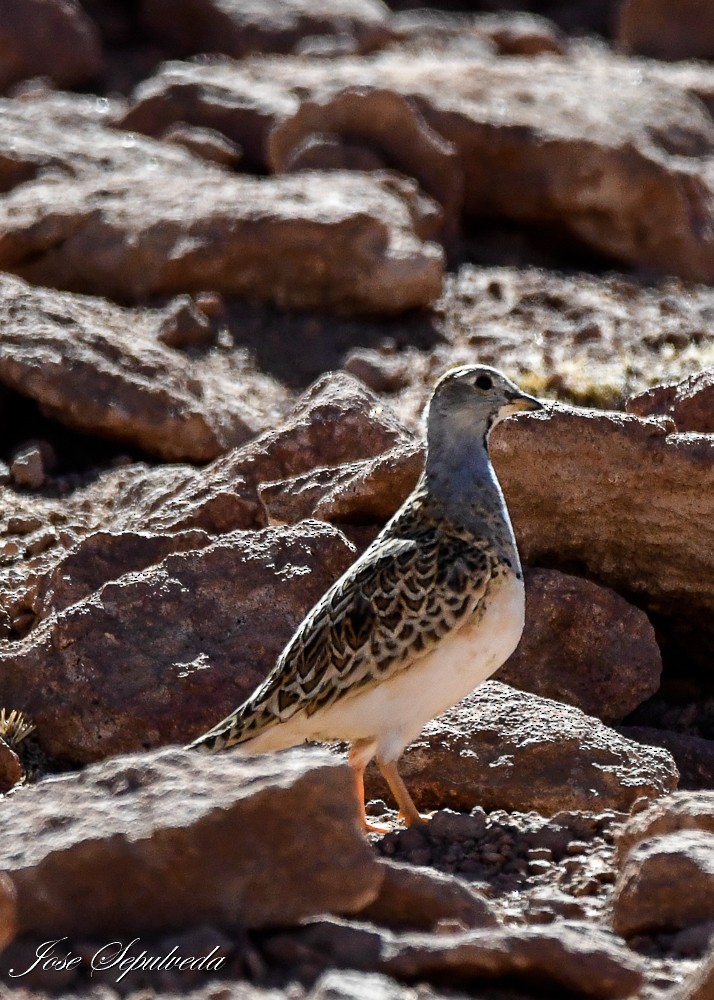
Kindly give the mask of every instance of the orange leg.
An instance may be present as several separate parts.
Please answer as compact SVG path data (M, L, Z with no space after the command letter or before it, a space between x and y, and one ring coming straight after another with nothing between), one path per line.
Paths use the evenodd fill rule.
M424 823L428 817L422 816L417 809L398 771L396 761L385 762L377 758L377 763L397 803L401 815L407 826Z
M384 824L377 824L369 822L366 815L365 806L364 783L364 771L374 753L374 745L372 741L365 740L355 742L352 747L348 759L353 771L355 782L355 788L360 814L360 821L363 828L366 832L386 833L391 831L392 827Z

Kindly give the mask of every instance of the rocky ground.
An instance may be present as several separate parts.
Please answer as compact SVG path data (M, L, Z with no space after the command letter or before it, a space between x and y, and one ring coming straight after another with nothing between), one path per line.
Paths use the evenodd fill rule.
M374 0L2 0L0 13L0 710L0 993L9 1000L191 997L195 1000L558 1000L713 1000L714 967L714 5L706 0L600 0L415 4ZM306 611L366 546L416 483L424 459L420 415L435 378L454 363L494 363L548 403L543 413L513 419L493 432L492 450L526 566L528 620L520 648L495 677L427 728L403 756L402 773L429 825L404 830L377 770L366 774L370 811L394 829L364 837L342 748L304 748L253 758L199 756L179 748L228 713L265 675Z

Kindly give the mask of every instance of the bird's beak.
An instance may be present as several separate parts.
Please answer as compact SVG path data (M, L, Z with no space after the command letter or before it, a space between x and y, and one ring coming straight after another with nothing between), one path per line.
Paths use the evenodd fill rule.
M508 412L511 414L520 412L537 411L544 409L544 405L535 397L519 391L515 392L509 394Z

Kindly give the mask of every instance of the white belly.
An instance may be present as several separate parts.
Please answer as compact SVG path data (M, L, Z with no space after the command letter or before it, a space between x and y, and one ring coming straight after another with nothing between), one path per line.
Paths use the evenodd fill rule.
M281 748L309 740L375 740L377 754L385 760L394 760L430 720L454 705L497 670L511 654L519 642L524 627L525 601L523 582L510 574L494 580L485 597L485 609L473 622L446 636L434 650L390 678L344 698L310 717L300 714L287 722L271 728L246 745L246 749L258 751Z

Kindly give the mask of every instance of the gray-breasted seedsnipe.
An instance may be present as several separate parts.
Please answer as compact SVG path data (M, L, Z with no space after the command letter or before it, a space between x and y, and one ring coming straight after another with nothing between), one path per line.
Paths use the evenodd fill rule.
M495 423L516 412L543 408L495 368L467 366L448 371L437 383L428 407L426 469L412 494L361 557L330 588L302 622L263 684L233 713L190 746L210 752L238 746L250 753L281 749L308 741L349 741L363 823L369 829L364 812L363 774L368 761L374 756L408 824L421 818L396 768L401 753L428 721L459 701L501 666L518 644L524 625L525 601L521 567L508 512L488 454L488 436Z

